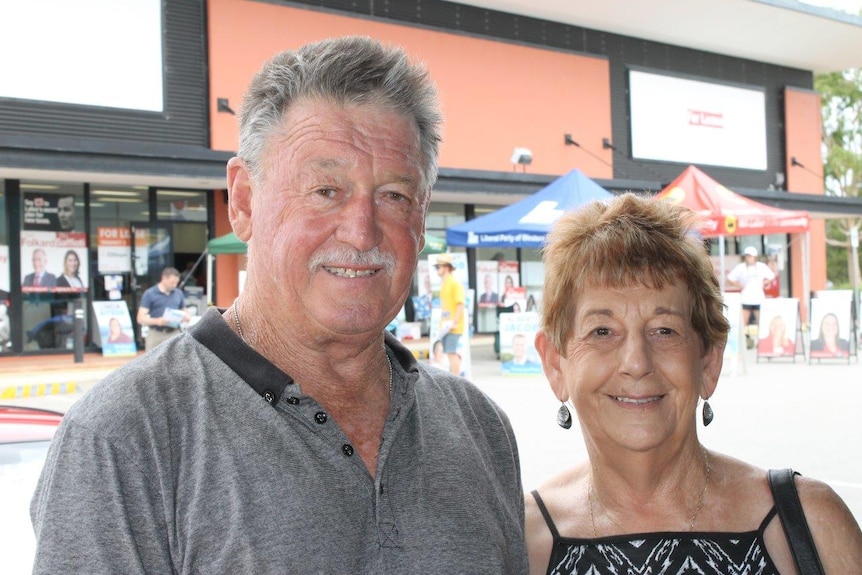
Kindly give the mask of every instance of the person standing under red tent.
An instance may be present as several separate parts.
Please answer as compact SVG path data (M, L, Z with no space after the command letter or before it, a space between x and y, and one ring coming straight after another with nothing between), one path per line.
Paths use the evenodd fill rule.
M465 294L463 286L454 276L454 267L451 254L441 254L437 259L435 266L442 281L440 296L442 314L441 325L441 334L445 352L449 359L449 369L452 374L460 375L461 367L461 358L458 352L458 346L465 327Z
M765 297L764 287L776 276L765 263L757 261L758 251L754 246L748 246L743 253L743 261L733 268L727 277L729 286L741 289L741 301L744 313L749 313L744 319L747 340L753 344L759 322L759 309ZM755 335L749 332L754 329Z

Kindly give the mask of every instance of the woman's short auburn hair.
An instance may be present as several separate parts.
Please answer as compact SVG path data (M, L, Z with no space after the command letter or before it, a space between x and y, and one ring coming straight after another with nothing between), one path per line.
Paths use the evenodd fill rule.
M702 341L704 353L715 347L724 347L730 326L723 312L724 306L721 290L705 245L700 235L698 216L689 209L670 203L626 193L605 202L594 201L579 209L565 213L555 224L547 237L543 252L545 275L541 316L541 328L552 345L563 355L574 329L578 294L586 286L621 288L640 286L659 289L684 281L691 297L691 322Z

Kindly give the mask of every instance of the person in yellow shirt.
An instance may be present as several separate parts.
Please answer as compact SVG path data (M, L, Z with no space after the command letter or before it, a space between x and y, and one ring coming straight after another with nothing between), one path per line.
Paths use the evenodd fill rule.
M453 275L454 269L452 255L447 253L438 256L435 266L442 282L440 296L442 315L440 334L443 342L444 350L449 359L449 369L452 374L460 375L460 367L461 359L458 353L458 345L465 328L465 292L463 286Z

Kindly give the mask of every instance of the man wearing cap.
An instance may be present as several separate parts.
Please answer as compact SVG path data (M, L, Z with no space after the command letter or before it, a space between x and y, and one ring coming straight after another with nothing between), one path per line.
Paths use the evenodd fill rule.
M729 286L740 289L741 301L744 311L749 313L745 324L759 326L759 308L765 297L764 287L776 276L765 263L757 261L758 252L755 247L750 246L744 249L743 261L733 268L727 277ZM746 336L750 336L746 325Z
M465 294L463 286L453 276L454 268L452 254L445 253L438 256L435 264L438 274L442 281L440 296L442 314L441 333L444 349L449 359L449 369L452 374L460 375L460 356L458 352L458 345L465 326Z

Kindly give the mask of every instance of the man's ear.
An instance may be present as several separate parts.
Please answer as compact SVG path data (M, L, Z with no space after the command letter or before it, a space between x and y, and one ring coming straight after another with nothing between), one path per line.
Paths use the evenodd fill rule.
M560 401L565 403L569 398L569 393L566 387L561 368L561 355L546 335L543 330L539 330L536 334L534 343L535 347L541 358L544 373L549 382L553 392Z
M228 213L230 222L234 232L240 240L247 242L251 236L252 199L253 193L251 175L245 161L238 157L232 157L227 164L228 202Z

